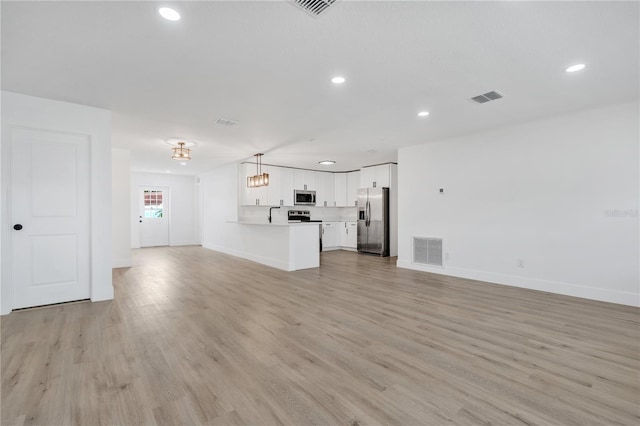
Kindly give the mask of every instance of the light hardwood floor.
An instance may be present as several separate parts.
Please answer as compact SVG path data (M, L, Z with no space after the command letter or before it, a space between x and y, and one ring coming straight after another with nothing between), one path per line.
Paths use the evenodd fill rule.
M396 424L401 425L473 424L518 425L636 425L640 423L640 309L394 268L394 260L344 252L323 252L321 268L289 273L197 247L143 249L134 251L134 267L114 271L115 301L73 304L13 313L2 318L2 425L22 424L77 425L137 424L328 425Z

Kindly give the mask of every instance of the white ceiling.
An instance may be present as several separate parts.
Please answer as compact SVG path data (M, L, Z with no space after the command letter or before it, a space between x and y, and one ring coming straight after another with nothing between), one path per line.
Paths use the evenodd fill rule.
M113 110L113 146L131 149L133 170L195 174L263 151L265 163L329 170L350 170L395 159L397 148L616 102L639 98L639 3L633 2L339 2L317 20L287 2L2 2L2 89ZM170 148L164 141L177 136L195 142L192 161L185 167L170 159ZM467 98L492 90L502 92L505 98L483 105L472 104ZM183 17L178 23L164 20L156 12L160 5L174 7ZM580 62L588 64L584 72L565 74L564 67ZM240 121L236 127L225 127L214 123L220 117ZM339 86L329 82L334 75L346 76L348 82ZM335 166L318 166L324 158L338 161ZM418 119L416 115L419 110L430 110L430 117Z

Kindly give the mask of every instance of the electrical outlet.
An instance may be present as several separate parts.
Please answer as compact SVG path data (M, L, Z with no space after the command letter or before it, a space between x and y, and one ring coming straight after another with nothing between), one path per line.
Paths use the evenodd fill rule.
M526 267L524 265L524 260L522 259L517 259L517 267L522 268Z
M446 252L445 255L445 262L448 263L449 261L450 256L448 252Z

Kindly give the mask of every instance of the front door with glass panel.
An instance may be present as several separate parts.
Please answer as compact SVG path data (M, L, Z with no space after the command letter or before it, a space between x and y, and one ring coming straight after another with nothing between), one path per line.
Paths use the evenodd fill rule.
M169 245L168 206L169 191L167 187L140 187L140 215L139 219L140 225L140 247L164 246Z

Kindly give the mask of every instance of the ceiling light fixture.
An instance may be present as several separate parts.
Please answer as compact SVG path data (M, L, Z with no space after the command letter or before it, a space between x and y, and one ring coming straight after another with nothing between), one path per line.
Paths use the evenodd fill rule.
M567 67L564 72L571 73L583 70L586 66L585 64L581 63L579 64L577 64Z
M180 161L187 161L191 159L190 154L191 149L189 148L185 148L185 142L178 142L178 147L173 147L172 150L172 159Z
M269 184L269 173L262 173L261 166L261 157L265 154L259 153L254 155L256 158L256 175L247 177L247 187L251 188L255 187L268 186Z
M331 160L322 160L324 161L320 161L319 164L324 165L331 165L335 164L335 161Z
M346 80L345 78L340 76L336 76L331 79L331 82L335 84L341 84L345 82Z
M180 14L176 11L173 9L167 7L163 7L158 10L159 14L164 18L171 21L176 21L180 20Z
M427 111L422 111L418 113L418 116L421 117L425 117L429 115L429 112Z

